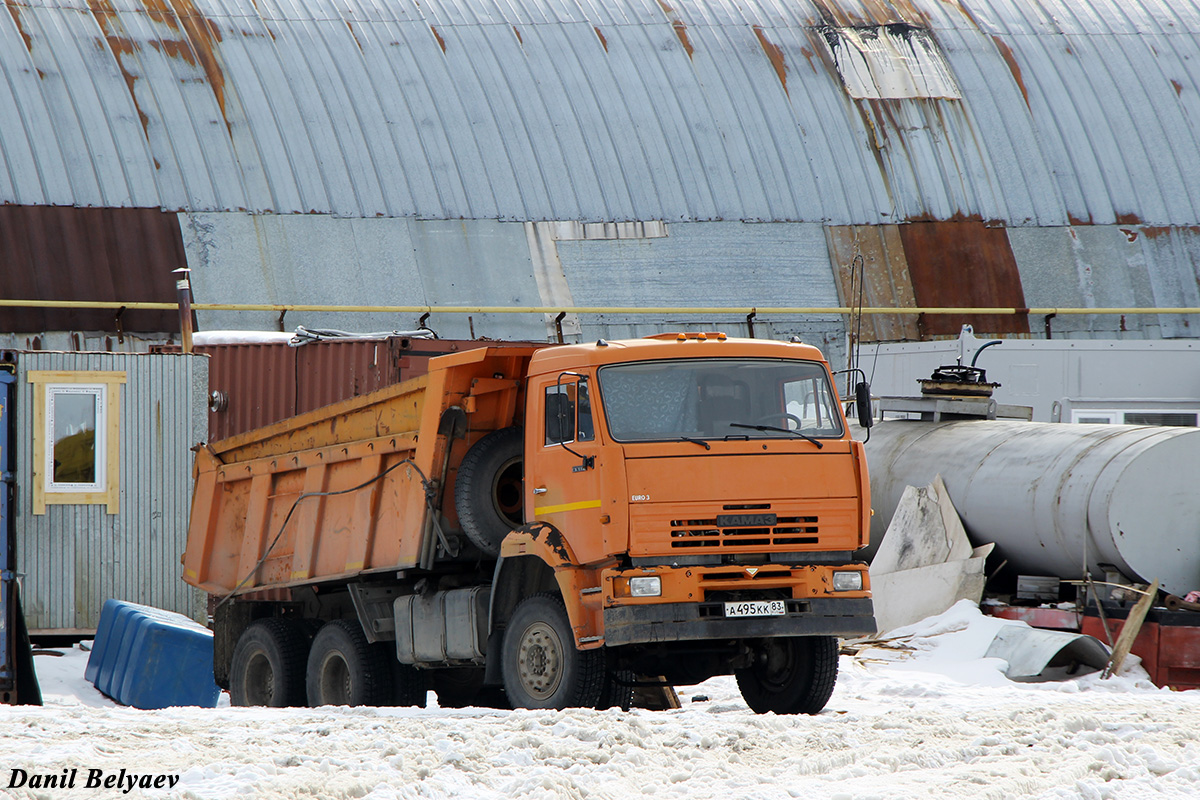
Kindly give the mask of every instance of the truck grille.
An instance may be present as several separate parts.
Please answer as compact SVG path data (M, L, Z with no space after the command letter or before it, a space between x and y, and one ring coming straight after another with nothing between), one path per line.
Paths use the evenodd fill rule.
M817 516L779 517L770 511L770 504L724 506L721 513L705 519L676 519L671 521L671 548L695 548L702 549L736 547L780 547L816 544L819 540L819 521Z

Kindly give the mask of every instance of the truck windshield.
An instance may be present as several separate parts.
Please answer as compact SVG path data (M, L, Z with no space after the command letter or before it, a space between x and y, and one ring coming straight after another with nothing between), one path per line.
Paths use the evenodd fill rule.
M647 441L740 438L790 438L799 435L815 438L837 438L843 435L843 422L823 363L795 360L714 358L643 362L612 365L601 368L598 374L601 400L610 434L615 441Z

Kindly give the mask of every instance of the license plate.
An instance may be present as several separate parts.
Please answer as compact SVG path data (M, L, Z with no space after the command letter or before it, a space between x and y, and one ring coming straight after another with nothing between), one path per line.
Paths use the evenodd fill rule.
M726 617L782 616L786 614L785 600L773 600L771 601L756 601L726 602L724 608Z

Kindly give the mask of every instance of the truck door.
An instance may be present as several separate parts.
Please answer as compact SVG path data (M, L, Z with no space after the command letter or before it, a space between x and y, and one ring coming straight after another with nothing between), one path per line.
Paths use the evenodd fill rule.
M563 532L580 563L597 560L605 554L601 534L601 449L598 445L591 407L589 382L586 377L570 373L547 379L535 388L541 400L540 424L530 425L526 441L527 484L532 495L531 518L551 524Z

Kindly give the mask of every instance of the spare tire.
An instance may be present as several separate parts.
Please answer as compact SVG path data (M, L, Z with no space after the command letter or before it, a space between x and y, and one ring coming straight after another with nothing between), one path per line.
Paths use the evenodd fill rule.
M455 506L462 529L471 542L488 555L498 556L501 542L509 532L523 524L523 431L515 426L492 431L475 443L469 450L459 466L455 480Z

